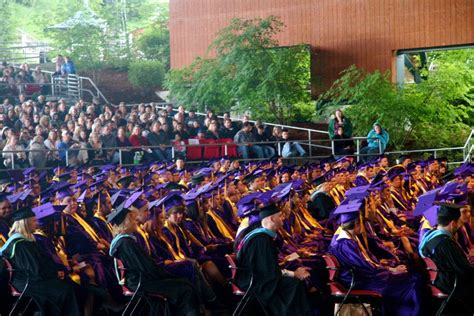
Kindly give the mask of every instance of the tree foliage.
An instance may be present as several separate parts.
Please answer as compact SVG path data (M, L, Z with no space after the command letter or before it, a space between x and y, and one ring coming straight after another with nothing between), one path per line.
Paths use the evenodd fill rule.
M373 72L369 73L353 66L344 71L340 77L327 92L320 96L320 100L330 100L329 105L335 105L348 104L345 113L351 119L355 128L355 134L359 136L365 136L375 121L380 121L390 134L392 148L396 149L459 146L466 139L469 128L473 126L474 105L473 101L474 71L472 64L458 61L448 61L443 58L436 59L437 66L435 71L430 72L427 79L418 84L406 85L402 88L398 87L390 82L388 73Z
M210 46L208 51L215 53L216 58L197 58L190 66L171 71L167 77L166 84L172 95L180 102L187 104L194 104L202 109L209 107L218 110L227 110L231 107L240 112L251 111L253 115L269 120L281 122L290 121L295 118L295 106L308 103L310 99L309 87L310 77L310 52L308 47L304 45L288 47L279 47L275 36L285 27L278 17L271 16L265 19L253 19L249 20L233 19L230 24L219 32L216 38Z
M161 86L164 78L165 71L163 66L160 61L152 60L143 60L130 63L128 74L128 78L132 85L145 89L155 88Z

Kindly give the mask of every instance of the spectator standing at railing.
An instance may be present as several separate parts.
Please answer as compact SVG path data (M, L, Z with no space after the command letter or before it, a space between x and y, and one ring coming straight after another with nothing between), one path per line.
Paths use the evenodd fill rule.
M350 120L346 117L344 115L341 109L337 109L334 114L334 116L329 122L329 128L328 130L330 138L333 139L336 134L338 126L342 126L344 131L344 135L348 138L352 138L352 124Z
M98 134L94 132L95 133L91 133L89 137L89 141L87 146L89 159L89 163L92 165L102 165L106 163L106 159L105 152L104 153L102 142L101 142Z
M4 163L5 167L10 168L14 167L15 168L26 168L28 165L27 157L25 153L25 147L24 147L18 143L18 138L15 134L11 134L2 152L2 156L4 159ZM13 153L7 151L9 151L20 151ZM14 165L11 163L13 158Z
M42 71L40 66L37 66L33 72L32 73L33 82L37 84L41 90L42 95L43 94L47 94L49 93L48 80L46 76Z
M263 150L261 146L252 144L256 142L254 134L252 132L252 124L249 122L244 122L241 131L237 132L234 138L234 142L238 145L238 152L242 155L243 159L250 159L250 154L254 154L258 159L264 159L264 154Z
M299 156L302 157L308 156L306 152L303 148L300 143L291 141L289 141L289 132L287 129L283 129L282 132L282 141L284 142L282 150L282 157L287 158Z
M55 71L54 76L58 76L62 74L62 67L65 62L64 57L60 54L59 53L53 61L55 62Z
M373 129L368 133L367 138L368 145L360 150L361 157L360 157L363 162L367 162L371 160L375 155L382 154L385 150L388 144L389 140L389 133L384 129L382 127L377 121L373 125Z
M72 60L69 56L66 56L64 59L64 63L61 67L61 74L66 76L72 74L76 74L76 71L75 66Z

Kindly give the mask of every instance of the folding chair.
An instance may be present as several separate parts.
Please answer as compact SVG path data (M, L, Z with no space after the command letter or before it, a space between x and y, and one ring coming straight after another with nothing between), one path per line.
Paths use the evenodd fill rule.
M444 293L444 292L434 285L438 274L438 272L453 272L451 271L447 271L438 269L436 263L431 259L425 256L424 260L429 275L430 283L428 285L431 291L431 296L443 300L441 305L436 314L436 316L440 316L455 292L457 285L457 275L453 273L455 275L453 288L449 294Z
M332 297L340 302L339 307L335 315L337 316L348 299L354 300L362 306L367 316L370 314L363 303L364 302L375 303L382 298L381 293L375 291L365 290L354 290L353 288L355 284L355 273L353 269L350 270L352 276L351 283L349 289L347 289L341 284L337 280L340 270L340 266L338 261L336 257L329 254L323 256L327 268L329 272L329 285Z
M26 292L29 286L30 281L27 277L26 285L21 291L14 287L13 283L14 272L19 270L15 270L9 260L3 257L1 257L9 274L9 280L8 282L10 289L12 297L16 298L15 302L9 314L9 316L25 314L33 301L40 310L41 308L33 298L33 297L27 295ZM24 309L23 309L21 313L15 313L20 304L24 300L26 301L26 305Z
M231 269L231 278L230 283L232 287L232 291L234 295L241 298L234 311L232 315L235 316L240 316L243 312L245 308L252 299L258 302L260 307L266 316L269 316L269 313L266 308L262 301L261 301L257 295L254 295L252 286L253 284L253 274L251 277L249 286L247 291L243 291L237 286L235 282L235 278L237 270L241 270L237 266L234 259L233 255L226 254L225 256L229 264L229 268Z
M142 275L140 274L138 285L134 291L126 286L126 278L125 273L126 269L120 259L114 258L115 267L116 275L118 279L119 284L122 288L122 292L125 297L130 297L130 298L122 314L124 316L133 315L142 301L144 300L150 306L149 298L157 299L164 307L163 313L165 316L169 316L171 315L167 298L159 294L153 293L144 293L141 289ZM135 299L139 299L135 302L134 304ZM132 308L131 312L128 311Z
M203 151L204 160L216 159L221 157L220 149L220 145L205 145ZM214 144L217 142L214 140L210 139L207 139L199 141L204 144Z

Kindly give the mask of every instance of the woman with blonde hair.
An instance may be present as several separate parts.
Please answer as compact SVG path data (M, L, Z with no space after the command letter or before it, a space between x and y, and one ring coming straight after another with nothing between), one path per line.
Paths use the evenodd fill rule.
M9 233L9 238L5 244L0 250L0 255L9 260L15 270L22 273L14 273L12 283L15 288L19 291L26 291L26 294L34 299L40 309L42 315L80 315L80 313L73 287L70 283L59 279L58 272L52 258L45 256L35 241L33 234L36 229L36 224L35 213L29 208L23 208L13 213L12 217L14 222Z

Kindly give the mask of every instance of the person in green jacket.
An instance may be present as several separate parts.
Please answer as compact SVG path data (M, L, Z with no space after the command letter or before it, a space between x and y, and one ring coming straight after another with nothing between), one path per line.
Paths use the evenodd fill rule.
M344 130L344 134L345 138L351 138L352 136L352 124L350 120L346 117L344 115L341 109L337 109L335 112L334 116L329 122L329 126L328 130L330 138L331 139L333 139L336 134L337 128L340 126L342 126Z

